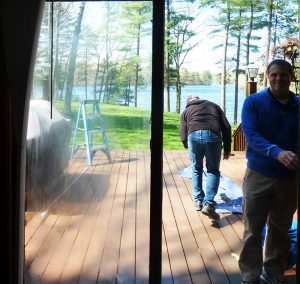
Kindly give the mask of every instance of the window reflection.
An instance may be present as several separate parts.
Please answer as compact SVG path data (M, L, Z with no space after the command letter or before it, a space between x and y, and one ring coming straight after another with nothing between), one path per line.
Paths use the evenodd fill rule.
M98 262L106 262L106 242L119 238L118 244L124 243L123 237L132 240L124 246L124 250L132 251L133 244L145 249L146 253L137 256L141 261L148 262L149 198L151 85L151 32L152 2L102 2L65 2L45 3L34 72L33 86L29 110L27 136L26 193L26 218L27 224L25 230L26 282L41 281L51 283L68 273L68 283L78 283L72 277L78 278L77 272L86 273ZM80 241L85 244L89 242L98 249L88 250L87 246L80 246L83 250L77 260L81 267L69 275L71 244ZM125 215L130 220L136 220L131 224L139 228L127 230L121 223ZM91 279L106 277L96 273ZM147 270L142 272L144 280L148 278ZM144 232L137 236L135 230ZM61 261L62 265L58 267L56 261ZM84 224L91 224L88 228ZM86 240L83 234L87 234Z

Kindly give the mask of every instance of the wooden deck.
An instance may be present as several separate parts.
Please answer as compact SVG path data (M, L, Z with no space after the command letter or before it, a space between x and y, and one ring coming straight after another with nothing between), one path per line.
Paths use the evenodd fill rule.
M94 158L93 166L87 168L85 152L79 153L70 163L66 178L68 186L60 191L64 194L45 212L26 212L27 223L25 229L25 283L71 283L148 283L149 247L149 203L150 157L149 152L139 151L112 151L113 163L109 164L103 152L98 151ZM207 283L220 284L241 282L237 261L241 245L243 229L242 216L238 214L222 214L221 219L218 223L214 223L204 215L194 210L192 198L191 180L180 176L176 170L186 168L190 162L186 151L164 151L163 226L163 236L162 283ZM228 161L222 161L221 169L222 175L229 177L239 185L241 185L246 165L244 152L237 152ZM289 283L295 283L292 278Z

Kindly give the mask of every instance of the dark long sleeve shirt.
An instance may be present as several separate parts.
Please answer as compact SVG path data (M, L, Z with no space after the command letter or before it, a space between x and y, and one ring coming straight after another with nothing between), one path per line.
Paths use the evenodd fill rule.
M180 122L180 136L181 140L185 147L187 147L187 138L190 133L197 130L210 130L216 133L222 137L223 144L225 152L231 152L231 127L224 113L220 107L216 104L210 101L197 99L188 103L184 111L182 112Z

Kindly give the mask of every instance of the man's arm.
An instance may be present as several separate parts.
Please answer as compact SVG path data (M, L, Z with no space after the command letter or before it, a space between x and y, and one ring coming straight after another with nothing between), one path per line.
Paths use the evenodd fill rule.
M283 149L272 143L263 137L261 133L262 129L262 125L266 122L259 120L259 115L258 110L262 107L262 103L255 101L251 96L246 98L242 110L242 127L247 143L251 148L265 156L270 157L277 160L278 155ZM267 119L267 116L264 117Z
M221 127L222 137L224 148L224 154L227 153L226 156L227 157L223 159L227 159L230 157L231 147L232 137L231 130L231 126L226 117L224 112L220 109L221 115Z
M180 125L179 130L180 138L183 144L186 149L188 148L187 135L187 125L184 115L184 111L181 115L180 120Z

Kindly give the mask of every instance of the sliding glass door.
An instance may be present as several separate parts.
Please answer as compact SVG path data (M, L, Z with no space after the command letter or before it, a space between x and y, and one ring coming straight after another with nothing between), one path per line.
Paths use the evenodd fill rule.
M132 283L149 281L150 227L161 236L161 205L156 205L155 214L159 220L150 224L151 202L161 201L161 177L156 173L162 169L161 157L153 161L153 155L161 154L163 97L162 71L158 71L158 79L152 76L153 64L163 71L163 36L159 39L160 49L153 47L153 1L129 1L65 2L45 2L34 69L33 85L29 109L26 152L25 227L25 283L99 283L115 282ZM158 195L151 197L150 186L158 182ZM156 91L155 118L151 118L153 101L153 87ZM151 140L151 130L155 126L157 130L157 137ZM157 51L158 58L153 62L153 50ZM156 240L153 249L162 247ZM149 147L152 141L152 153ZM160 272L160 260L157 267Z

